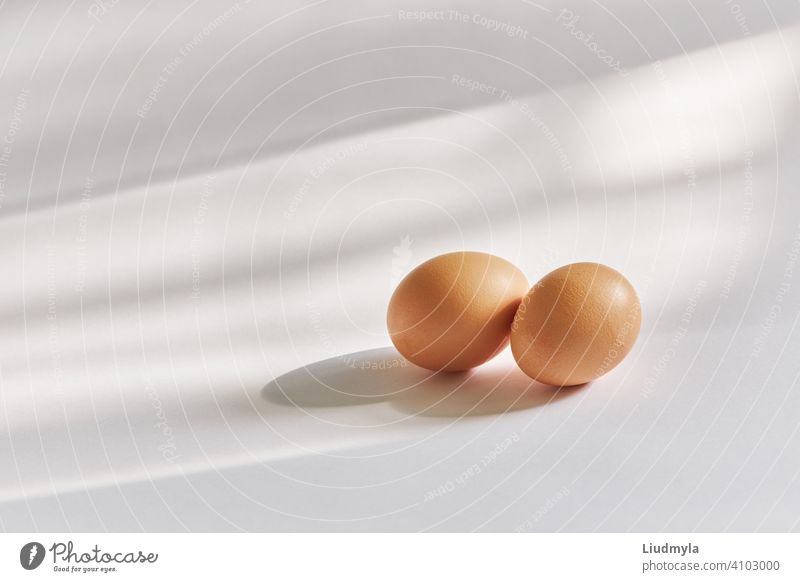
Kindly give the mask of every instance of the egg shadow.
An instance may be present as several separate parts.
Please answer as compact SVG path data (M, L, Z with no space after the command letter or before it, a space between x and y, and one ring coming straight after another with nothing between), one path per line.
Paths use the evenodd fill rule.
M433 417L463 417L493 415L538 407L577 394L582 386L561 388L544 385L525 376L516 366L492 364L466 372L432 372L409 363L393 348L388 347L359 352L323 360L287 373L268 383L261 391L262 398L273 405L307 409L356 406L388 402L393 407L410 415Z

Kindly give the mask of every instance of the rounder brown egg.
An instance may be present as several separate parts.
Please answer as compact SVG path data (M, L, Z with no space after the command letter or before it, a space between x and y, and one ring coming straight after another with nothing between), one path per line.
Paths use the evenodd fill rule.
M411 362L427 369L454 371L470 369L483 363L501 351L508 344L511 325L518 306L528 287L527 279L522 272L506 260L489 254L477 252L455 252L438 256L421 264L405 277L394 292L388 305L387 324L392 342L400 353Z
M598 378L619 364L631 349L639 333L641 321L640 302L632 285L622 274L607 266L595 263L575 263L560 268L548 274L532 287L522 300L512 325L511 344L513 355L522 371L535 380L555 386L565 386L582 384Z

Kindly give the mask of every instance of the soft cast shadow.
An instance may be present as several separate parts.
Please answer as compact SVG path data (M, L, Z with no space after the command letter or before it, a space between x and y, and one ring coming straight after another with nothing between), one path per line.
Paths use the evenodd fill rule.
M497 414L537 407L576 394L581 387L557 388L541 384L527 377L513 365L490 364L472 371L459 373L435 373L410 364L394 348L379 348L324 360L285 374L267 384L262 391L262 397L271 404L303 408L322 408L354 406L387 402L395 408L412 415L436 417L458 417Z

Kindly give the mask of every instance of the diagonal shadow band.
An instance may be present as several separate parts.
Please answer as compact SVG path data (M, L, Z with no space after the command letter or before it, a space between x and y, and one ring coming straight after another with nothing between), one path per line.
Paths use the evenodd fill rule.
M380 403L387 403L396 409L411 415L434 417L465 417L497 414L538 407L578 393L582 387L558 388L545 385L530 379L514 366L490 365L467 372L453 373L433 372L417 367L406 360L393 348L378 348L323 360L285 374L268 383L262 390L261 396L270 403L288 407L321 408L357 406Z

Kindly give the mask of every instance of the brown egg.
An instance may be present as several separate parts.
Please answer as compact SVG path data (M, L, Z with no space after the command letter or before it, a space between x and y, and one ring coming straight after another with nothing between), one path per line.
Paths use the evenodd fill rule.
M420 265L402 280L393 294L388 307L387 324L392 341L400 353L411 362L428 369L453 371L470 369L490 359L506 346L515 312L528 287L527 279L521 271L504 259L480 252L455 252L433 258Z
M582 384L598 378L619 364L631 349L639 333L641 321L641 307L634 288L624 276L610 267L595 263L574 263L560 268L548 274L532 287L522 300L512 325L511 344L513 355L523 372L534 379L550 385L563 386Z

